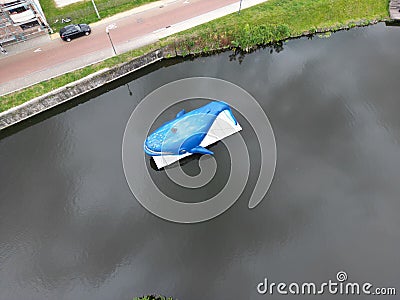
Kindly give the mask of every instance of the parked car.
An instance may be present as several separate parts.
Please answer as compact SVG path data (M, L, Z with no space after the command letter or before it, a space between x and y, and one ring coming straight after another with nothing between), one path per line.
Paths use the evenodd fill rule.
M62 40L69 42L73 39L84 35L88 36L91 32L91 29L89 25L85 24L73 24L65 26L61 29L59 33Z

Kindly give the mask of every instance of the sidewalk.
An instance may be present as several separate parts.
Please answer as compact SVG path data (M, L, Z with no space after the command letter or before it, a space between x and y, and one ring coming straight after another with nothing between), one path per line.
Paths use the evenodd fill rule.
M114 16L104 19L92 24L92 35L74 40L70 43L62 42L57 35L53 35L54 40L49 40L41 45L36 45L32 48L14 54L10 53L6 59L3 56L0 60L0 96L11 92L86 66L113 56L113 52L104 28L111 24L116 24L116 29L109 31L118 54L150 44L170 35L196 26L235 12L239 10L239 1L235 0L163 0L148 4ZM262 3L267 0L245 0L242 4L242 9ZM40 48L40 51L33 52L33 48Z

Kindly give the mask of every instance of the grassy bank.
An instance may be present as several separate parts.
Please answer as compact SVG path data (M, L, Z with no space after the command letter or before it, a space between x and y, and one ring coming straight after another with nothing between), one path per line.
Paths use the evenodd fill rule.
M73 23L92 23L98 21L98 18L96 14L91 0L86 0L59 8L55 4L54 0L39 0L40 3L46 16L47 21L54 31L57 31L66 24L61 23L62 18L71 18ZM95 0L101 18L104 18L151 2L158 1L156 0Z
M332 31L348 27L354 27L358 25L367 25L374 21L388 18L389 0L271 0L267 2L242 11L240 15L234 14L215 20L168 38L163 42L174 43L179 51L184 55L188 52L195 53L217 48L238 47L244 50L257 46L279 41L292 37L319 32Z
M227 16L164 39L160 43L152 45L111 58L102 62L61 76L8 95L1 97L0 104L0 111L6 110L69 83L84 77L101 69L114 66L132 59L140 55L161 47L165 47L173 53L184 56L190 53L202 53L220 49L233 48L239 48L245 50L258 46L305 34L311 34L317 32L336 30L342 28L369 24L374 21L388 18L388 0L270 0L270 1L242 11L240 15L236 13Z

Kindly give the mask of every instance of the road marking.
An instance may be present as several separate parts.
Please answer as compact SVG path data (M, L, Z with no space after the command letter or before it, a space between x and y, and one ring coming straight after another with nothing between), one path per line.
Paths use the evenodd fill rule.
M105 28L108 28L108 30L116 29L117 27L118 26L114 23L110 24Z
M35 53L40 52L43 50L41 48L37 48L37 49L33 51Z

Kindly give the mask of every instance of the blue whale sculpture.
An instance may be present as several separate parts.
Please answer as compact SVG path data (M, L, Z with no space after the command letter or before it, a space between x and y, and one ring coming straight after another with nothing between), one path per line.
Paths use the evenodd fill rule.
M185 110L180 111L176 116L176 118L164 124L147 137L144 143L144 150L147 155L152 156L175 155L182 155L188 153L209 154L213 155L213 152L201 146L200 145L217 117L222 112L227 111L228 115L235 125L237 125L237 121L233 115L229 105L224 102L218 101L213 101L199 108L186 113Z

